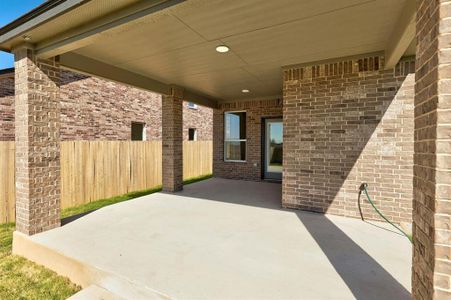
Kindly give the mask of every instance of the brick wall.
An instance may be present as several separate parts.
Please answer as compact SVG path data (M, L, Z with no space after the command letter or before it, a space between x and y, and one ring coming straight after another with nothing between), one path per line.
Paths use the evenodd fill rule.
M89 77L69 71L62 71L61 78L62 85L60 90L61 104L61 140L129 140L131 132L131 122L141 122L146 124L147 140L161 140L161 95L116 83L93 77ZM14 140L14 85L13 74L0 75L0 140ZM197 128L198 140L212 140L212 126L213 112L210 108L199 106L195 109L188 108L188 103L184 101L183 106L184 119L183 138L188 141L188 128Z
M247 101L227 103L220 104L218 109L214 109L213 130L214 134L213 147L213 170L214 176L225 178L250 180L257 181L262 179L262 122L263 118L274 117L282 117L282 100L262 100L260 101ZM247 141L246 158L246 162L224 162L224 113L228 111L239 111L241 110L246 111Z
M378 206L388 218L396 222L411 221L412 199L413 133L413 96L414 74L414 59L403 60L394 70L383 70L383 58L378 56L361 59L351 59L339 62L291 68L284 71L283 98L284 122L284 163L283 186L283 206L288 207L355 217L359 217L358 202L359 185L363 182L369 183L369 192ZM363 197L362 208L364 216L369 219L379 219Z
M60 124L59 120L60 116L59 88L60 80L60 69L58 59L39 60L35 57L32 50L24 48L15 49L15 67L17 71L15 75L15 87L17 91L15 97L15 123L18 133L15 137L16 153L15 152L16 173L16 230L23 233L30 235L51 229L60 226L60 145L59 140Z
M193 128L197 129L197 140L202 141L211 141L213 138L213 109L197 105L197 108L188 108L188 102L184 101L183 104L183 139L188 141L188 134L189 128Z
M14 140L14 73L0 75L0 141L10 141Z
M449 48L451 33L451 1L447 0L438 1L420 0L417 3L417 17L416 30L417 48L415 98L415 146L413 196L414 211L413 216L413 233L414 239L413 256L412 299L451 299L451 178L451 63L451 54Z
M163 114L162 123L162 160L163 165L162 184L163 191L170 192L174 192L183 189L183 153L182 132L181 130L183 126L182 116L183 110L183 96L184 90L181 88L175 86L171 88L171 95L164 95L162 107Z
M63 71L62 75L61 98L61 140L129 140L131 132L131 121L146 123L147 137L150 141L161 139L161 96L159 95L94 77L87 77L73 72Z

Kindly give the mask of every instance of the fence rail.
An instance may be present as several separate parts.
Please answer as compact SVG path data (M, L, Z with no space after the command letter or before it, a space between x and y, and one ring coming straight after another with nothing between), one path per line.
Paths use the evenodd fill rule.
M133 141L66 141L61 143L61 207L65 208L87 203L93 201L127 193L133 191L142 190L155 187L162 184L162 149L160 141L139 142ZM15 153L14 142L0 142L0 223L10 222L14 221L15 199L15 188L14 161ZM212 173L212 141L199 141L191 142L185 141L183 145L184 161L184 179L195 177Z

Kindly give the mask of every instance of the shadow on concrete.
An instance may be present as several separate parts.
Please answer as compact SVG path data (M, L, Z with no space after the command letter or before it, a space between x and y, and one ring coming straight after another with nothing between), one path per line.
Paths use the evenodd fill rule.
M93 210L91 211L75 215L61 219L61 226L67 225L68 224L76 220L96 211L97 210Z
M410 292L403 286L374 259L363 249L331 221L326 217L318 214L310 213L295 212L302 223L327 257L329 261L354 295L356 299L410 299Z
M299 219L322 250L333 267L357 299L410 299L410 292L402 285L372 257L329 219L324 214L282 208L280 203L281 195L281 185L276 183L270 183L248 182L215 178L187 186L184 190L175 194L180 196L193 197L220 202L293 212Z

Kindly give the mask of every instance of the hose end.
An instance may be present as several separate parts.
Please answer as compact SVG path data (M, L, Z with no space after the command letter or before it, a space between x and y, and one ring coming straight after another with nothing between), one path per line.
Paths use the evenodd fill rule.
M364 182L364 183L361 184L359 188L359 189L361 192L365 190L368 186L368 184Z

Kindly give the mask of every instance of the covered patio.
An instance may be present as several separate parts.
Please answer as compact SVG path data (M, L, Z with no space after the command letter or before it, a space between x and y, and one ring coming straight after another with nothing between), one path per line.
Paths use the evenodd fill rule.
M409 296L409 269L412 273L412 299L450 298L451 292L451 174L450 19L451 1L409 0L241 1L203 0L51 0L0 30L0 49L15 54L16 217L15 252L37 261L44 258L49 247L57 256L42 263L86 286L93 282L117 291L123 286L144 287L173 298L232 297L281 298L286 297L333 298L400 298ZM60 119L60 70L68 69L162 94L162 187L167 194L159 194L100 210L61 228ZM213 108L213 180L183 190L182 104L184 100ZM357 197L361 183L368 182L379 207L394 223L413 223L413 248L400 236L361 221L281 209L291 208L358 218ZM280 180L282 187L269 183L227 181L223 179L254 181ZM367 218L378 219L370 205L361 208ZM72 268L64 269L66 257L71 258ZM27 245L43 249L31 252Z
M95 285L115 295L128 299L170 298L177 299L410 299L411 246L408 240L377 222L364 222L360 220L284 209L280 208L280 183L248 182L214 178L186 186L183 191L174 194L158 193L101 209L59 228L29 237L22 236L24 248L14 250L39 263L47 265L85 287Z

